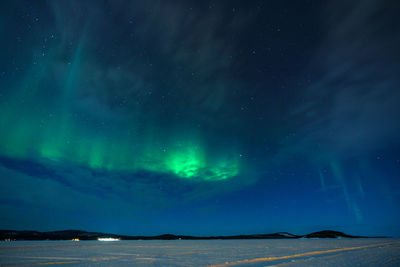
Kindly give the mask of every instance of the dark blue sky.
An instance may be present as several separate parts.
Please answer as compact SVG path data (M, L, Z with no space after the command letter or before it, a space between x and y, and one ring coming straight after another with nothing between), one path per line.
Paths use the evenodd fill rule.
M167 233L202 235L219 235L265 233L285 231L301 234L324 229L332 229L360 235L400 235L400 125L398 117L400 113L400 5L395 1L169 1L127 1L62 0L58 1L1 1L0 6L0 57L0 228L41 230L78 229L126 234L149 235Z

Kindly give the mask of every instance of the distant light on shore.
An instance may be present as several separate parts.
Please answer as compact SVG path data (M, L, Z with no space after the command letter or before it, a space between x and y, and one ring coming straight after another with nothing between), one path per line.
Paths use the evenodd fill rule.
M98 238L98 241L118 241L121 239L117 238L114 238L108 237L106 238Z

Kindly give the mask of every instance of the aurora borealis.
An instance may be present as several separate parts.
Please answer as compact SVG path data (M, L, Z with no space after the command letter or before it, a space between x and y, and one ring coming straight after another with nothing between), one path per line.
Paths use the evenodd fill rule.
M287 231L300 234L329 228L355 234L400 235L400 124L395 114L400 114L400 41L398 12L400 7L395 1L325 1L321 2L225 1L125 1L88 0L32 1L2 1L0 12L1 55L0 68L0 229L32 229L37 230L78 229L126 234L156 234L169 233L207 235L265 233L277 231Z
M165 98L167 102L171 92L164 88L147 88L154 85L152 81L138 83L136 77L120 77L131 73L123 73L120 66L107 66L103 73L92 73L86 68L94 68L89 63L93 58L93 45L89 44L87 33L83 31L78 33L76 44L64 40L55 33L45 37L41 45L33 55L33 67L26 71L15 85L17 89L8 96L7 102L3 104L2 129L10 128L1 135L4 144L3 155L20 158L31 158L75 163L94 169L119 170L135 171L140 170L168 173L184 178L197 178L203 180L220 180L230 178L237 175L239 166L238 154L228 150L212 154L206 150L201 130L188 126L175 125L168 129L163 124L170 123L168 118L157 118L164 109L155 110L154 118L146 118L148 112L143 106ZM102 97L95 88L104 82L111 83L103 90L120 90L124 91L108 99L98 99ZM60 57L66 52L67 62L63 62ZM16 117L9 114L23 112L23 116ZM96 108L110 109L99 114ZM162 133L153 133L161 129ZM177 107L172 107L172 112ZM158 95L153 97L153 93Z
M121 170L135 171L140 170L152 171L164 173L171 173L184 178L197 178L207 180L218 180L225 179L235 176L238 172L238 157L231 152L218 154L213 158L207 154L205 147L199 134L187 127L180 129L172 129L154 136L155 129L163 128L158 122L148 121L143 121L142 114L128 114L127 118L116 121L101 114L84 110L89 105L104 105L97 99L91 99L86 101L96 101L96 103L75 103L76 98L83 93L78 90L85 86L93 89L93 84L88 83L82 75L85 60L84 51L85 42L79 40L76 46L71 48L71 60L66 63L58 80L59 84L50 89L47 84L55 84L54 77L54 62L58 61L59 53L43 52L34 65L15 86L19 89L9 95L10 102L4 103L4 116L2 116L2 129L10 129L1 133L4 144L3 152L5 156L42 159L75 163L94 169ZM125 95L121 96L119 106L129 105L124 102L137 101L142 96L130 96L137 90L142 90L129 82L123 86L132 86ZM23 112L24 116L16 117L9 114ZM52 34L50 38L57 39ZM51 90L50 96L47 90Z

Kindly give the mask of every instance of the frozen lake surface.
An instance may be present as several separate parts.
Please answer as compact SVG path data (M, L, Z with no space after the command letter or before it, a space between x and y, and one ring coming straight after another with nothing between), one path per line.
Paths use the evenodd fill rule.
M294 240L201 240L147 241L119 241L115 242L83 241L78 242L66 241L32 241L0 242L0 266L36 266L45 265L78 266L211 266L396 266L400 266L400 239L298 239Z

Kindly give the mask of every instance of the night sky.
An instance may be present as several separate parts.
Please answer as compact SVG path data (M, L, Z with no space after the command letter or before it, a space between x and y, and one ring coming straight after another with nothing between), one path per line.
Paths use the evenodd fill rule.
M76 229L124 234L152 235L165 233L199 235L221 235L267 233L285 231L301 234L324 229L334 229L351 234L400 236L400 4L397 0L331 1L186 1L68 0L46 1L10 0L0 2L0 229L58 230Z

